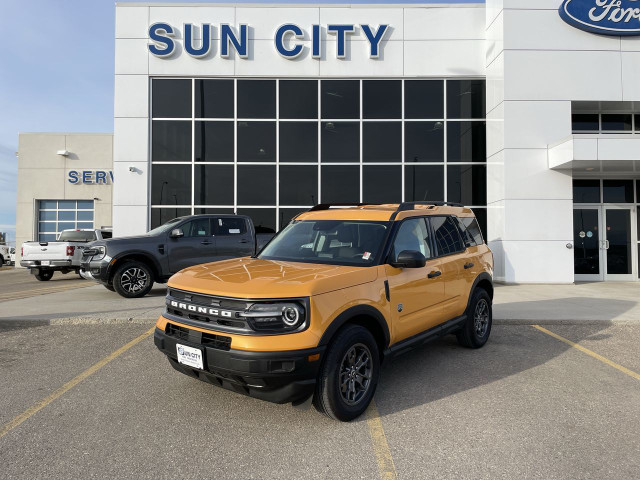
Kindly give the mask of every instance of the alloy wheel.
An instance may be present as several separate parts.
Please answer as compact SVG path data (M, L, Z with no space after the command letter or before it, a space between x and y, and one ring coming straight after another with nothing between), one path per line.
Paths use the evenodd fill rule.
M372 357L369 348L361 342L352 346L345 354L341 362L339 373L339 384L342 397L346 404L351 405L356 405L366 396L371 384L373 365Z
M478 302L475 309L474 316L474 328L476 335L480 338L484 337L487 331L489 323L489 305L485 298L481 298Z
M136 293L143 289L146 285L148 280L148 276L145 271L137 267L131 267L123 272L121 276L120 284L123 290L127 291L129 293Z

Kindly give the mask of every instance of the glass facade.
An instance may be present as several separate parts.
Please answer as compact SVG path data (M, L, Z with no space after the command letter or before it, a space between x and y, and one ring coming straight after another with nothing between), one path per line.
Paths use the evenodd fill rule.
M486 163L485 82L479 79L366 79L172 79L152 79L151 124L151 228L178 215L215 212L236 212L250 215L262 231L275 231L284 226L295 214L321 202L350 202L393 203L416 200L450 200L474 207L483 232L486 224Z

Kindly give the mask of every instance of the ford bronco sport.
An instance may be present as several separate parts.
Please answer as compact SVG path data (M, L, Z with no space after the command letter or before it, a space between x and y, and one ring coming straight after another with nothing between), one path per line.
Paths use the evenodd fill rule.
M313 397L315 407L334 419L349 421L365 411L374 394L383 360L451 332L464 347L481 348L488 339L492 325L493 255L485 244L473 212L460 205L442 202L413 202L399 204L358 205L340 209L321 204L297 216L256 255L190 267L172 276L168 283L166 309L156 324L154 341L176 370L212 384L267 401L300 404Z

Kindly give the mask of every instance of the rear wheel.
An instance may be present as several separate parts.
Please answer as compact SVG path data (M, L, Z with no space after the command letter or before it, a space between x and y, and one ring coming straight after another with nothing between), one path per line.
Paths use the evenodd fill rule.
M137 298L145 296L151 289L153 285L153 275L151 269L144 263L137 261L127 261L116 270L113 280L113 287L118 294L126 298Z
M40 281L49 281L52 277L54 273L52 270L39 270L39 273L35 275L35 278Z
M371 332L363 327L356 325L348 325L337 334L328 349L316 383L316 390L313 401L316 409L334 419L342 421L349 421L359 416L366 410L372 399L378 382L380 365L378 346Z
M457 334L458 343L463 346L470 348L481 348L487 341L490 334L492 323L492 302L488 293L483 288L477 288L473 293L472 298L466 312L467 319L463 327Z

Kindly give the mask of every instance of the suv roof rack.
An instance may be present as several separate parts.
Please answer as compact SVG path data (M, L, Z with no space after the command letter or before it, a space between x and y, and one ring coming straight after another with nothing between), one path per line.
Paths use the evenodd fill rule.
M314 206L306 211L310 212L312 211L327 210L333 207L356 207L366 205L371 205L367 203L322 203Z
M404 202L399 205L397 211L400 212L400 211L413 210L416 205L437 206L447 206L464 207L464 205L460 203L455 202L441 201L413 201L411 202Z

